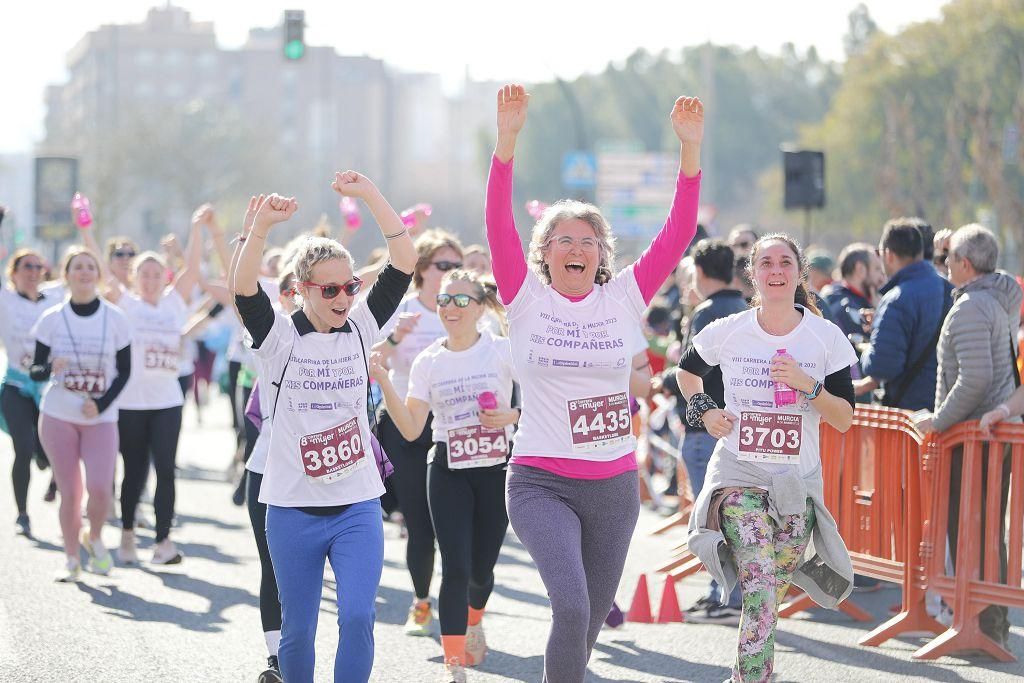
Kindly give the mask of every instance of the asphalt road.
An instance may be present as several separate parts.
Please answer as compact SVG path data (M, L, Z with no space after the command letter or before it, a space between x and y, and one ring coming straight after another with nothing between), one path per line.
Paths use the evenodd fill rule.
M77 585L57 585L52 579L63 563L56 505L41 501L49 475L33 468L30 505L35 541L13 535L15 511L7 477L12 456L9 440L0 436L0 463L5 474L0 491L0 681L253 681L266 658L257 603L259 566L246 512L230 503L231 486L225 478L232 447L226 402L219 398L205 410L204 425L197 425L194 411L188 409L179 453L178 522L174 535L187 557L181 566L166 568L117 568L107 577L86 573ZM922 641L910 638L867 649L855 644L860 636L887 616L887 607L900 599L897 589L890 588L856 598L877 620L864 626L840 614L818 610L784 621L779 630L776 663L777 681L1012 681L1024 676L1024 663L997 664L984 657L942 659L934 662L914 662L910 655ZM629 625L602 633L592 659L588 681L721 681L728 678L735 651L736 627L700 624ZM469 681L539 681L550 614L544 589L526 551L510 532L496 574L496 586L485 623L492 649L484 665L470 673ZM377 602L376 657L372 681L437 681L441 671L441 653L436 630L433 638L409 638L401 631L411 599L410 582L404 568L404 543L396 526L387 524L385 565ZM619 594L619 605L628 606L638 575L662 561L681 537L680 530L655 539L647 533L663 519L657 512L643 510ZM331 681L337 637L333 574L326 570L317 651L317 681ZM1018 657L1024 657L1024 612L1014 609L1010 646ZM707 578L698 576L683 582L679 595L684 608L700 594ZM153 532L141 530L141 557L148 560ZM108 547L117 544L119 530L109 524L104 533ZM650 574L652 599L656 608L662 581Z

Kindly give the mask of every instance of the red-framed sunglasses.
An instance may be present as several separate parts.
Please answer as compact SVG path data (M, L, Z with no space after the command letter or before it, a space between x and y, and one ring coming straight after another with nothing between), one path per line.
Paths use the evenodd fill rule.
M353 278L344 284L325 284L323 285L307 281L300 283L307 287L314 287L320 290L322 298L328 300L336 298L342 292L349 296L354 296L360 291L363 281L355 275Z

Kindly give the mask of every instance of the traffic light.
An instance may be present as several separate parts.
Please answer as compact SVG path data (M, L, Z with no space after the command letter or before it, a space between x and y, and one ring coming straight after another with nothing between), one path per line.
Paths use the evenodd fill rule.
M302 58L305 52L304 33L304 10L286 10L284 14L284 55L287 60L297 60Z

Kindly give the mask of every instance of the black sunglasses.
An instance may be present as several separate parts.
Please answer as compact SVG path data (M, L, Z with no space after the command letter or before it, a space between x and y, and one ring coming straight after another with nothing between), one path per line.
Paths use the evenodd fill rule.
M480 303L481 300L468 294L457 294L453 295L441 293L437 295L436 300L437 305L442 308L448 306L452 301L457 308L465 308L469 305L470 301L474 301Z
M461 268L463 264L461 262L445 261L437 261L432 263L432 265L442 272L447 272L459 268Z
M302 282L301 284L307 287L314 287L319 289L323 299L335 299L342 291L349 296L354 296L361 290L362 280L354 275L351 280L341 285L335 284L329 284L323 285L311 282Z
M120 258L133 258L136 256L136 252L127 250L116 250L111 253L111 257Z

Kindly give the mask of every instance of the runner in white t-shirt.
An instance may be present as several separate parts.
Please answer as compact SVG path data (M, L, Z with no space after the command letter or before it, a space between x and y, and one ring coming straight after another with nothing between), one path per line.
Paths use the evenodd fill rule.
M303 298L303 308L289 317L276 312L258 283L259 259L271 228L291 217L297 208L296 200L270 195L259 208L238 260L232 284L238 310L251 337L260 375L270 380L272 427L270 446L259 498L267 507L267 539L279 588L283 617L279 661L284 680L313 681L315 634L321 603L324 560L330 561L337 583L339 637L334 669L336 681L368 681L373 662L374 603L383 564L383 530L379 497L385 489L370 445L368 355L384 324L394 313L409 284L416 259L414 247L401 220L373 184L363 176L351 171L335 174L334 190L366 201L387 240L391 259L364 301L355 302L361 283L354 275L351 256L338 242L325 238L309 238L300 244L295 258L296 290Z
M370 371L383 390L386 405L394 424L405 437L418 437L431 414L433 447L428 455L427 493L430 513L442 560L442 577L439 597L441 640L449 676L458 681L464 667L481 663L487 650L481 619L494 584L494 569L508 525L504 499L506 464L511 451L512 426L519 418L519 410L512 407L513 389L512 354L509 339L477 328L487 311L501 317L503 310L493 290L471 271L457 270L446 274L437 298L438 312L447 334L419 354L412 364L407 395L403 403L379 354L372 356Z
M842 548L838 558L827 558L815 565L834 563L840 576L850 564L841 539L822 499L821 456L818 445L820 419L844 432L852 424L854 397L850 368L857 358L839 327L820 317L803 279L807 267L798 245L786 235L774 234L758 238L750 255L750 273L756 293L750 309L712 322L696 335L680 363L677 379L687 403L687 421L694 426L703 425L718 440L690 525L690 545L710 569L720 556L719 543L702 544L699 539L719 533L735 564L742 595L739 646L733 680L765 681L772 678L775 628L780 606L796 570L800 569L812 531L828 538L816 537L814 546L820 555L828 548ZM703 390L703 378L715 366L721 367L726 403L720 408ZM716 575L727 596L734 582Z
M30 376L35 381L50 380L44 390L40 408L39 435L52 467L60 492L60 519L66 557L66 572L58 578L62 581L76 582L80 573L79 557L82 495L81 465L86 466L87 512L91 528L81 536L81 546L87 550L93 570L106 575L114 564L100 537L111 501L118 443L116 402L131 374L131 325L122 310L98 297L101 269L99 260L91 251L74 246L66 257L63 271L70 295L65 302L46 311L31 331L36 340Z
M117 558L124 564L137 564L135 526L137 507L152 464L157 476L153 504L156 518L155 541L151 564L179 564L184 557L170 537L175 505L176 454L182 422L183 395L178 381L188 300L198 279L202 249L202 229L209 206L205 205L194 211L184 266L168 285L168 265L158 253L150 251L139 254L133 261L130 291L111 297L126 313L133 326L133 374L120 399L118 425L124 471L120 496L122 531Z
M11 257L7 265L8 286L0 288L0 332L7 356L7 368L0 393L0 408L14 447L14 462L12 470L12 481L18 513L16 524L19 533L31 538L31 529L27 506L27 499L32 459L38 457L45 466L45 458L38 436L40 385L29 377L35 342L31 330L44 311L60 302L63 297L62 289L40 290L44 267L43 256L31 249L19 249Z
M382 446L394 463L395 473L389 480L389 491L394 494L408 533L406 552L407 567L413 583L414 599L405 625L407 635L430 636L433 617L430 594L435 558L435 537L427 499L427 454L433 444L429 415L421 431L412 440L401 435L386 408L381 417L379 433ZM425 349L446 334L437 311L436 299L444 274L462 266L462 247L456 237L442 230L433 229L423 232L415 241L418 259L413 277L413 290L403 300L396 313L383 328L382 333L387 338L373 347L390 371L389 378L403 401L408 391L409 374L414 359Z
M695 234L700 182L700 145L703 132L703 107L697 98L678 98L669 117L681 146L675 195L664 226L634 264L616 272L613 228L595 205L564 199L545 209L533 229L527 262L513 214L512 167L517 138L527 118L529 96L521 85L508 84L498 92L497 139L487 187L486 226L493 271L502 303L507 307L514 362L522 391L522 411L506 487L510 523L537 565L552 605L552 625L545 652L545 677L552 681L582 683L594 644L612 606L639 513L639 488L629 397L648 394L650 374L641 319L647 307Z
M258 377L245 410L246 429L255 428L259 435L250 443L247 437L246 471L246 503L260 561L261 571L259 598L261 625L268 651L268 666L259 679L262 683L280 683L280 668L278 660L282 619L279 593L267 540L266 529L267 504L258 501L270 447L272 420L272 407L271 402L276 395L276 389L271 383L276 378L264 379ZM278 297L274 309L290 317L297 310L294 291L295 277L292 263L288 263L278 278ZM264 382L269 386L267 392L262 389ZM246 225L251 224L251 217L247 215ZM255 205L251 211L255 215Z

